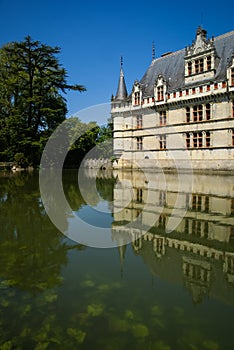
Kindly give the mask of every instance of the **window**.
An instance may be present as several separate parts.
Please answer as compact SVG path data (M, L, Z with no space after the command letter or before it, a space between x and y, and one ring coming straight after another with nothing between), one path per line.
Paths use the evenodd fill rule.
M234 198L232 198L231 201L231 215L234 215Z
M197 148L198 142L198 135L195 131L195 133L193 133L193 147L196 148Z
M143 138L141 137L137 137L137 150L142 150L143 148Z
M202 132L199 132L198 135L198 147L201 148L202 146Z
M190 121L190 107L186 107L186 122L189 123Z
M201 105L197 105L199 106L194 106L193 109L193 121L195 122L199 120L200 121L202 121L203 117L203 106Z
M134 104L136 105L140 105L140 92L135 92L134 97L135 97L134 100Z
M207 91L210 91L210 85L207 85Z
M234 117L234 99L232 102L232 117Z
M205 132L194 132L193 134L192 132L193 140L193 147L196 148L200 148L204 147L203 140L203 133ZM205 133L205 143L206 147L210 147L210 132L208 131L206 132ZM191 146L190 133L186 133L186 144L187 148L190 148Z
M231 86L233 86L234 84L234 68L232 68L231 71Z
M218 89L218 83L214 83L214 89Z
M189 89L186 89L186 95L189 95Z
M203 72L204 70L204 61L202 58L200 59L195 60L195 73L198 74Z
M197 196L193 194L192 197L192 210L196 210L196 208Z
M190 148L190 134L188 133L186 133L186 147L189 148Z
M192 94L195 94L196 93L196 89L194 88L192 88Z
M157 100L159 101L163 101L164 99L164 90L163 86L159 86L158 88L157 86Z
M166 191L159 191L159 205L162 206L166 205Z
M176 98L176 92L173 93L173 98Z
M188 62L188 74L189 76L192 75L192 62L190 62L192 61Z
M198 120L201 121L202 121L203 117L203 109L202 105L199 105L198 108Z
M211 56L207 56L207 70L210 70L211 68Z
M234 129L232 129L232 145L234 148Z
M197 119L198 115L198 108L199 107L195 106L193 108L193 121L196 122L198 118Z
M182 97L182 91L180 91L179 94L180 97Z
M206 133L206 147L210 147L210 133L208 130Z
M226 88L226 81L223 81L222 84L222 88Z
M209 211L209 197L207 196L205 196L204 211L208 213Z
M142 188L138 188L137 190L136 188L136 200L138 203L142 203L143 201L143 192Z
M159 145L160 149L166 149L166 137L167 136L164 135L160 136L159 141Z
M159 114L159 122L160 126L165 125L166 125L166 111L160 111Z
M206 104L206 105L205 109L206 107L205 111L206 115L206 120L210 120L211 112L211 108L210 104Z
M166 225L166 215L165 214L161 214L159 217L158 223L159 222L158 226L161 228L165 229Z
M138 115L137 118L137 128L139 129L143 127L142 116L143 115Z

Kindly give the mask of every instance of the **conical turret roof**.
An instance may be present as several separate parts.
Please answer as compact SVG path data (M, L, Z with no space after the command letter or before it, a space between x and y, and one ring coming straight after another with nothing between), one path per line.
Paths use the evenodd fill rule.
M128 95L125 81L124 76L123 68L121 67L120 71L120 75L118 85L117 92L115 98L115 100L122 101L126 99Z

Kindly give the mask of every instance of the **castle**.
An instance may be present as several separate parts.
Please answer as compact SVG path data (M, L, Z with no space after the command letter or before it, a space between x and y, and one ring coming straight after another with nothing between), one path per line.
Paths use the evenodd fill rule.
M174 52L169 52L153 60L142 79L134 82L131 93L128 95L123 70L122 63L117 91L111 102L111 112L113 120L113 143L115 160L113 164L114 168L156 168L171 169L176 168L198 170L234 170L234 30L218 37L207 38L207 31L198 26L196 37L190 47Z

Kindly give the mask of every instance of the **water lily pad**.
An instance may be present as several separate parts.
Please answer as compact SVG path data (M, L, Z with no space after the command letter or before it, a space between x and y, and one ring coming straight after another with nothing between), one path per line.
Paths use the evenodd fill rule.
M149 334L148 328L145 325L141 324L136 324L134 325L133 325L131 330L134 337L139 338L144 338L148 336Z
M87 311L89 315L95 317L101 315L103 312L104 308L102 304L90 304L92 305L88 305Z

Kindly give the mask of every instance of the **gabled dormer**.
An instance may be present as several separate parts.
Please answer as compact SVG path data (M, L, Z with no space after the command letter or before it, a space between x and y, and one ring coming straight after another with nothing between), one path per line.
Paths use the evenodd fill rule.
M166 89L166 82L163 76L160 74L155 81L154 88L154 98L156 102L160 102L165 101Z
M233 54L229 62L229 64L227 70L227 76L228 84L230 87L234 87L234 54Z
M135 106L139 106L141 105L142 97L142 89L140 84L138 80L137 79L134 83L132 91L132 105Z
M207 79L212 79L215 75L216 69L219 62L216 52L213 39L207 39L207 34L206 30L205 30L200 27L198 27L196 34L196 38L190 47L186 47L185 52L185 69L184 73L185 77L185 83L189 83Z

